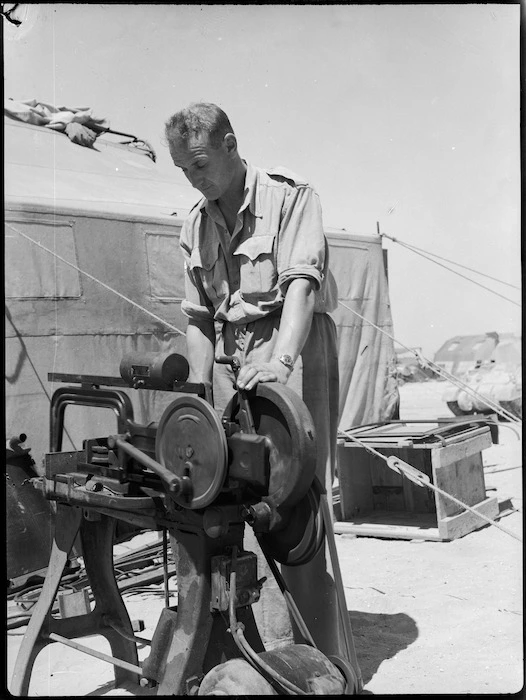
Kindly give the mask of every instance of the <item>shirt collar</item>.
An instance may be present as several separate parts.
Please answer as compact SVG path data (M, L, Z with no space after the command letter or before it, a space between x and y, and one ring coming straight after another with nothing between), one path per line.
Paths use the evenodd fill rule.
M245 183L245 195L243 204L241 210L247 207L249 207L253 215L257 217L262 217L261 209L261 205L259 187L259 175L257 169L248 163L246 163L247 169Z
M247 168L245 180L244 199L239 211L241 212L248 207L254 216L262 218L262 212L259 188L259 175L257 169L249 163L244 162ZM210 215L216 206L215 202L210 202L204 197L198 205L200 209Z

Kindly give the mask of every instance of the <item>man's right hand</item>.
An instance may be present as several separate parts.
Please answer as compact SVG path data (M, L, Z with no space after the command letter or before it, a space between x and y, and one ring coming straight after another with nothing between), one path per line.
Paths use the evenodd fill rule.
M87 147L92 147L98 135L94 131L83 125L77 122L71 122L65 126L65 132L73 143Z

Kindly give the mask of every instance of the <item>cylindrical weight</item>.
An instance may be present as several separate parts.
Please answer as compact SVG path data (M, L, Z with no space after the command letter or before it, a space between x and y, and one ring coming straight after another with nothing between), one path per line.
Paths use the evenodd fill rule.
M132 388L159 389L172 389L175 382L184 382L188 379L189 369L188 362L184 356L173 352L144 352L125 355L122 359L120 365L120 375Z

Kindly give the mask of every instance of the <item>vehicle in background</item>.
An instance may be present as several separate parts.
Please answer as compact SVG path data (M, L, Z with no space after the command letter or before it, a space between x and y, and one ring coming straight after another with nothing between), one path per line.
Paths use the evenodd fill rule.
M396 375L398 383L402 384L406 382L423 382L438 378L431 368L426 366L421 363L418 357L418 353L421 353L422 348L416 347L396 351Z
M489 360L500 339L508 336L504 335L500 336L495 331L474 335L457 335L447 340L436 352L434 358L434 363L439 367L449 373L457 377L461 376L473 368L476 364Z
M495 413L494 409L486 403L485 398L490 400L518 418L522 418L522 382L521 339L520 335L507 334L502 336L489 358L476 361L474 365L459 377L476 395L469 393L465 389L452 386L444 392L443 399L454 415L459 416L477 413Z

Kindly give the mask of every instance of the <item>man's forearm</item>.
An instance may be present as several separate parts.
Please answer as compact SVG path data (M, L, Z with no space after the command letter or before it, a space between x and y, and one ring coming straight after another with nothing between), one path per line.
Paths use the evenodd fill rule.
M187 357L190 368L189 381L194 382L211 382L212 378L215 350L215 330L213 321L202 321L190 320L188 324L186 336L187 344Z
M294 360L300 355L311 328L314 309L315 294L312 280L305 278L298 278L291 281L286 294L282 311L279 332L272 358L278 358L284 354L291 355Z
M292 280L287 290L281 316L278 335L272 357L268 362L256 362L250 363L241 368L237 380L237 385L242 389L250 390L259 382L271 382L276 381L285 384L291 373L291 368L278 360L282 355L290 355L294 362L301 353L311 328L315 302L314 283L308 278L297 278Z

